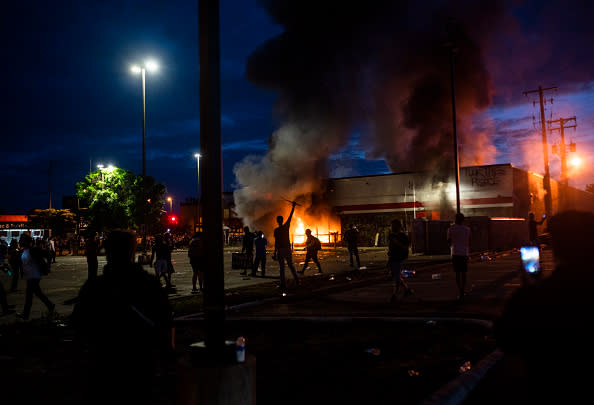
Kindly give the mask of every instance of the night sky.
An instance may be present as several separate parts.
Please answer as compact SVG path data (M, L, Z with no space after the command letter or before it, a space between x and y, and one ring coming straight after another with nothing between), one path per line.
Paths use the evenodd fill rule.
M432 119L432 101L450 111L449 95L444 91L442 103L432 88L418 83L428 77L438 81L449 77L448 53L422 51L441 40L439 25L452 15L466 27L457 58L460 119L466 162L481 154L481 163L508 163L542 173L543 163L537 96L522 96L523 91L556 86L560 90L547 93L546 120L577 116L577 130L566 130L566 142L573 141L584 164L570 179L570 184L582 188L594 181L592 162L594 155L594 51L593 7L589 1L559 1L423 2L423 8L413 2L377 1L348 6L339 1L292 1L221 0L221 70L223 169L224 191L233 191L239 184L233 169L237 163L262 159L269 149L269 136L291 121L341 133L329 141L320 175L333 177L374 174L417 168L415 149L433 139L446 122ZM112 164L139 174L142 170L141 77L130 72L131 65L152 58L159 63L159 71L147 74L147 173L166 185L176 210L180 202L196 195L196 154L199 150L199 83L197 1L4 1L0 19L2 59L2 91L0 167L2 176L1 211L8 214L26 213L33 208L47 208L51 161L52 207L61 208L63 195L74 195L74 185L99 164ZM559 158L550 156L551 177L559 179ZM408 161L404 162L401 151L384 146L388 141L407 151ZM551 143L558 142L559 132L548 133ZM394 110L379 108L390 104L393 97ZM391 92L377 90L384 82ZM302 161L296 157L294 164L298 168Z

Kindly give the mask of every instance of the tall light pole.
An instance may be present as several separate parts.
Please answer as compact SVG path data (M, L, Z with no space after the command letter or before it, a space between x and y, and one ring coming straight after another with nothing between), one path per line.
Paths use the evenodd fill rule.
M142 188L141 186L142 197L140 201L146 201L145 189L146 163L146 71L148 70L152 72L156 71L158 68L157 62L150 60L141 65L133 65L130 70L135 74L141 74L142 84ZM142 232L143 236L143 242L145 241L146 233L146 208L143 202L142 211L142 219L144 228Z
M172 213L172 197L170 196L168 197L167 198L168 203L169 201L170 209L170 213Z
M200 220L199 212L200 190L200 159L201 155L198 153L193 156L196 158L197 164L197 189L196 210L195 230L196 232L199 228Z

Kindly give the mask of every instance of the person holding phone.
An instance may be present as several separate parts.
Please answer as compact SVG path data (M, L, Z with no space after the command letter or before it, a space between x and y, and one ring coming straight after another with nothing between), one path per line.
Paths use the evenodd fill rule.
M594 308L594 266L591 256L594 233L594 214L590 212L566 211L555 215L548 220L548 227L551 234L551 245L555 266L552 274L535 279L515 291L506 303L501 315L494 322L494 334L498 347L504 352L503 369L510 372L506 386L510 387L510 397L517 403L580 403L591 394L591 374L587 372L574 372L570 370L582 370L594 360L593 340ZM493 403L502 403L496 399Z

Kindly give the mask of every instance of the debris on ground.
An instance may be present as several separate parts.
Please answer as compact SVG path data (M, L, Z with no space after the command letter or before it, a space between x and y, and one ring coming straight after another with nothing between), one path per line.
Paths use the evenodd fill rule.
M365 350L366 353L369 353L376 356L379 356L381 352L380 349L376 348L370 348Z
M466 361L461 367L460 365L459 371L460 373L464 373L470 370L471 370L471 365L470 361Z

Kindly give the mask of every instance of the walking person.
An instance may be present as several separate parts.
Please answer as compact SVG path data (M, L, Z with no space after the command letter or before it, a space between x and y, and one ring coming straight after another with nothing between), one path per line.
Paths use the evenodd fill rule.
M22 278L22 267L20 264L21 249L20 251L18 247L18 242L13 238L9 246L8 251L8 263L10 268L12 272L11 279L11 285L10 292L16 292L18 289L18 281L21 276Z
M108 234L105 245L107 262L100 276L86 281L79 293L79 300L74 308L70 319L77 332L76 338L81 344L81 357L88 356L82 364L81 374L88 376L85 403L98 404L150 404L154 391L155 375L160 366L165 370L172 353L172 314L167 295L157 278L144 270L141 264L135 263L136 237L130 232L114 231Z
M544 213L540 221L536 221L533 213L529 213L529 218L528 222L529 228L529 240L531 245L533 245L538 246L539 244L537 226L539 226L543 224L547 217Z
M43 257L44 254L42 249L32 246L33 241L30 235L26 234L22 234L19 243L22 249L21 260L22 271L27 282L25 303L23 312L16 315L25 320L29 319L31 309L32 305L33 295L36 295L46 306L50 314L54 312L55 306L45 295L40 288L40 283L44 270L44 266L48 266L47 259Z
M253 255L254 243L255 235L250 231L248 226L244 226L244 232L242 246L242 253L244 253L246 257L244 264L244 270L239 274L243 275L247 275L247 268L253 268Z
M166 285L166 289L171 289L171 275L170 268L172 267L171 260L171 251L170 246L164 238L162 234L155 237L155 242L153 247L149 266L153 267L153 259L154 261L154 267L155 273L159 281L164 278Z
M277 216L278 227L274 230L275 244L273 257L276 257L279 263L280 277L280 287L281 291L285 296L286 292L285 267L285 260L294 278L296 285L300 285L300 282L292 261L292 252L290 238L290 224L296 204L293 200L292 204L292 208L289 216L283 224L283 216Z
M55 237L51 236L53 237L50 237L48 243L48 247L50 255L50 259L51 263L56 263L56 248Z
M189 244L188 255L193 272L192 281L192 293L198 293L197 282L198 282L200 290L198 291L203 291L204 287L204 269L206 252L205 252L203 236L202 232L196 232L193 236Z
M309 261L311 260L317 265L318 269L317 275L323 274L321 266L318 257L318 252L321 248L321 243L318 238L313 236L310 229L306 229L305 233L306 235L306 255L304 264L302 270L298 273L303 274L307 268Z
M349 229L345 232L344 236L344 240L347 242L347 246L349 254L350 266L353 267L354 263L353 255L356 259L357 267L358 270L360 267L360 260L358 250L358 240L359 232L353 224L349 224Z
M407 235L402 230L402 225L399 219L394 219L391 223L391 231L388 237L388 268L390 272L392 281L392 291L391 302L395 302L401 284L404 284L401 278L401 274L402 262L408 257L409 251L410 241ZM408 296L412 292L405 283L405 296Z
M464 297L467 277L468 263L470 248L470 241L471 231L469 227L464 225L463 224L465 218L462 213L457 213L455 217L455 224L448 228L447 233L447 241L450 246L452 259L453 269L456 274L456 283L458 290L458 300L462 301Z
M263 232L261 230L257 232L257 235L254 241L255 247L255 255L254 264L252 270L252 275L254 278L257 274L258 267L261 265L261 269L262 277L265 277L266 267L266 254L267 240L264 236Z

